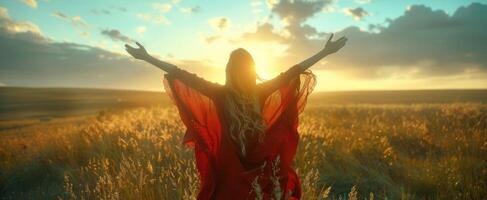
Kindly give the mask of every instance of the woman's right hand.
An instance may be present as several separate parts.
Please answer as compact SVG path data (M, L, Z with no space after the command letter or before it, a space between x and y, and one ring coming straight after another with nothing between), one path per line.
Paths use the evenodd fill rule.
M323 50L326 54L330 54L335 53L345 46L346 43L348 39L346 37L342 37L335 41L332 41L334 34L332 33L329 38Z
M126 51L132 56L136 59L143 60L147 60L150 56L147 52L146 50L140 43L136 42L136 43L139 48L135 48L127 44L125 44Z

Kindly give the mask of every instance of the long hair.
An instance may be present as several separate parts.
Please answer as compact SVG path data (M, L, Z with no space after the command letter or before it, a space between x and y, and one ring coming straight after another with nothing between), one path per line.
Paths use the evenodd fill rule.
M255 88L256 81L255 64L253 58L245 49L240 48L233 51L232 52L226 67L226 83L227 91L225 97L225 105L226 121L229 126L229 132L232 139L238 144L243 155L245 155L247 151L246 145L249 140L254 137L257 137L259 142L263 142L263 138L265 129L265 125L261 113L261 108L258 101ZM246 90L244 90L240 87L245 84Z

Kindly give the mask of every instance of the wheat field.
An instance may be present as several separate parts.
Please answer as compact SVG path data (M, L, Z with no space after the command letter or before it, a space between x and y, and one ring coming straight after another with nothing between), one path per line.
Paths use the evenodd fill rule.
M304 199L487 199L487 104L451 104L375 105L360 104L352 105L309 105L301 116L299 129L301 136L297 154L293 165L301 179ZM115 112L101 112L95 116L62 119L15 128L3 129L0 135L0 199L195 199L199 184L192 150L181 145L184 128L174 107L154 106Z

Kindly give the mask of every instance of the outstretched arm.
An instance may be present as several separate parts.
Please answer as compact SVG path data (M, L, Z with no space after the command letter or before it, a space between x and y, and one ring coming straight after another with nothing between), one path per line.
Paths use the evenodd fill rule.
M125 45L127 52L135 58L141 60L145 61L161 69L169 74L174 77L183 82L188 86L196 90L209 97L213 95L215 91L219 88L220 85L208 81L202 78L197 76L196 74L190 73L184 70L179 68L175 65L158 59L148 54L145 48L137 42L136 43L139 48L135 48L129 45Z
M281 85L288 83L291 79L299 75L326 56L334 53L341 49L345 44L348 38L342 37L335 41L331 41L334 35L332 34L325 45L325 47L317 53L309 58L294 66L272 79L263 83L259 84L260 90L263 95L267 95L273 92L281 87Z
M127 44L125 46L127 52L135 58L141 60L145 61L169 73L177 69L177 66L174 65L163 61L156 58L148 54L146 50L140 43L136 42L136 43L139 48L135 48Z
M324 48L314 55L298 64L303 71L309 68L316 63L325 57L331 54L335 53L343 47L346 43L347 39L346 37L342 37L335 41L331 41L334 35L335 34L331 34Z

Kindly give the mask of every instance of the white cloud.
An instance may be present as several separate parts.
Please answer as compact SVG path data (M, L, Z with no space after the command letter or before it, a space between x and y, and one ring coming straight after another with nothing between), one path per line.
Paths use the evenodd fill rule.
M337 4L338 0L332 0L322 8L322 11L326 13L332 13L337 11L338 9L339 11L339 6Z
M33 8L37 8L38 6L38 4L36 0L22 0L22 2L28 6Z
M343 9L343 12L347 15L352 17L356 20L358 21L365 17L371 15L365 10L361 7L358 7L353 9L351 8L347 8Z
M356 0L356 2L362 4L366 4L372 2L372 0Z
M27 22L21 22L13 21L8 14L8 9L3 7L0 7L0 26L8 32L13 33L31 32L40 35L42 35L40 28L35 24L31 22L25 21Z
M262 2L257 0L258 1L253 0L255 1L251 1L250 4L252 8L252 12L256 14L261 13L263 11L262 8Z
M190 14L198 12L200 9L200 7L199 6L196 6L192 7L182 7L178 10L181 12L186 14Z
M266 6L267 4L268 8L272 8L277 4L278 4L279 1L277 0L266 0Z
M261 1L252 1L251 4L251 6L255 7L259 7L263 4L262 3Z
M226 17L214 17L216 18L211 18L208 22L210 25L211 26L216 29L221 31L229 28L231 24L230 19L229 19Z
M53 13L52 12L52 16L56 17L71 23L73 26L77 27L88 28L88 24L83 20L81 16L74 16L70 17L63 13L58 11L57 11Z
M136 16L146 21L153 22L151 23L159 24L170 25L171 23L171 21L164 16L162 15L155 15L144 13L140 13Z
M73 16L71 19L71 20L73 24L81 26L86 27L88 26L86 22L79 16Z
M165 4L159 3L155 3L152 5L154 9L159 11L163 13L167 13L167 12L171 11L172 7L172 5L168 3L163 3Z
M86 31L84 31L79 34L84 37L89 37L90 35L90 33Z
M205 37L204 39L206 43L210 44L222 38L221 37L220 35L213 35L211 36Z
M140 36L142 36L146 31L148 29L144 26L140 26L136 28L135 32Z

